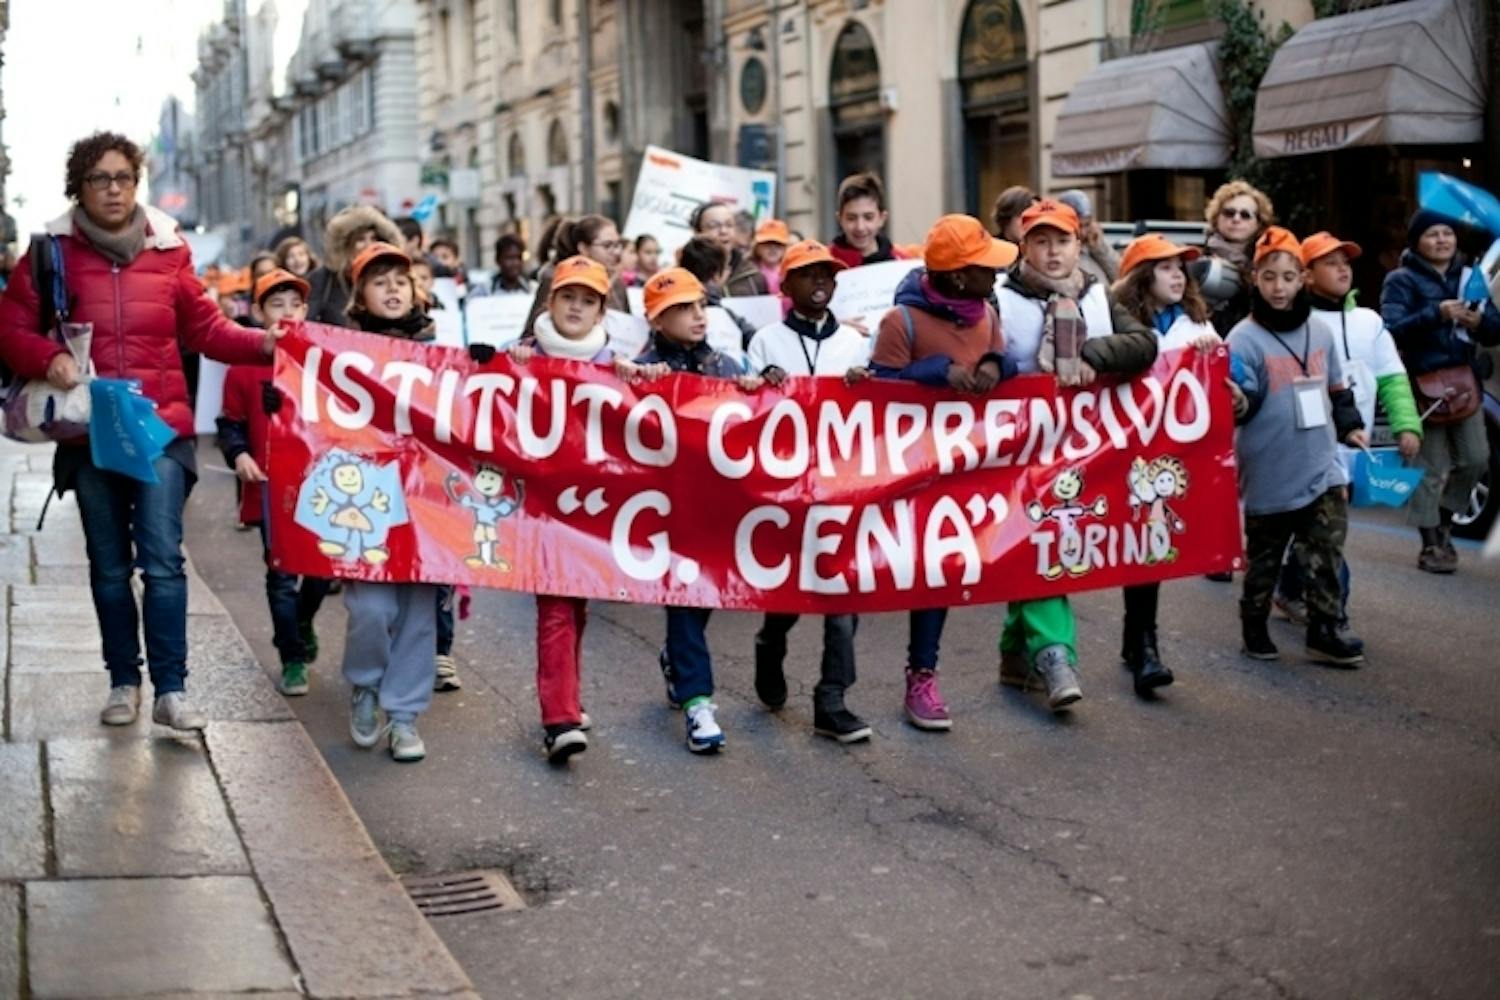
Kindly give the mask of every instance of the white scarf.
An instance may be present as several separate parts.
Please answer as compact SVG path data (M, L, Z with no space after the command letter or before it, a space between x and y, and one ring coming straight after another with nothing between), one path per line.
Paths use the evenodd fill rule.
M592 360L607 346L607 337L603 324L597 324L582 339L569 339L558 332L549 314L543 312L537 318L533 327L533 334L542 353L550 357L573 360Z

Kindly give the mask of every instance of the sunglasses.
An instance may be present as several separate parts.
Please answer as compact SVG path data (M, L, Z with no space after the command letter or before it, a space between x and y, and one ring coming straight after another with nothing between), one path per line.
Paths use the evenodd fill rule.
M1244 221L1254 221L1257 217L1257 213L1251 210L1226 207L1221 209L1219 217L1232 219L1237 218Z

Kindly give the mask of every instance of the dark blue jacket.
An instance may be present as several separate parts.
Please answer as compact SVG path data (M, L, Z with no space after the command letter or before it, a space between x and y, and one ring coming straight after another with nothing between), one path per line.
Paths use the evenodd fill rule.
M672 372L685 372L719 378L734 378L744 374L743 368L736 358L715 350L704 341L688 348L677 344L658 333L653 332L646 350L634 360L639 364L666 363Z
M1474 343L1464 341L1457 334L1454 323L1441 319L1439 306L1442 301L1463 298L1460 285L1464 259L1457 254L1443 275L1429 263L1411 250L1403 251L1400 267L1385 276L1381 294L1380 310L1383 321L1395 339L1408 372L1415 375L1464 364L1476 365L1477 351ZM1483 347L1500 345L1500 313L1486 297L1480 327L1468 334Z

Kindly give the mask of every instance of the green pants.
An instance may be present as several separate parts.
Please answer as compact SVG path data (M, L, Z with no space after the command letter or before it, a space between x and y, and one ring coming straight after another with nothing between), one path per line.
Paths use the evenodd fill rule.
M1030 663L1039 651L1053 645L1062 645L1067 648L1070 662L1076 664L1076 622L1067 598L1060 596L1036 600L1013 602L1008 605L999 647L1002 653L1023 653Z

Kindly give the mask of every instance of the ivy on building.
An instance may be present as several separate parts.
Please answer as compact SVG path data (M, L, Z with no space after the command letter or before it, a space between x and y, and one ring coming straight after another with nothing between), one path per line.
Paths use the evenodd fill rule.
M1228 173L1231 178L1243 178L1270 196L1281 224L1299 233L1323 226L1320 210L1321 199L1317 174L1307 157L1260 159L1254 154L1253 128L1256 97L1260 83L1276 51L1294 32L1285 22L1273 30L1265 25L1263 12L1254 11L1247 0L1210 0L1212 13L1224 24L1219 41L1221 80L1231 127L1231 146ZM1336 8L1338 0L1323 0L1322 6Z

